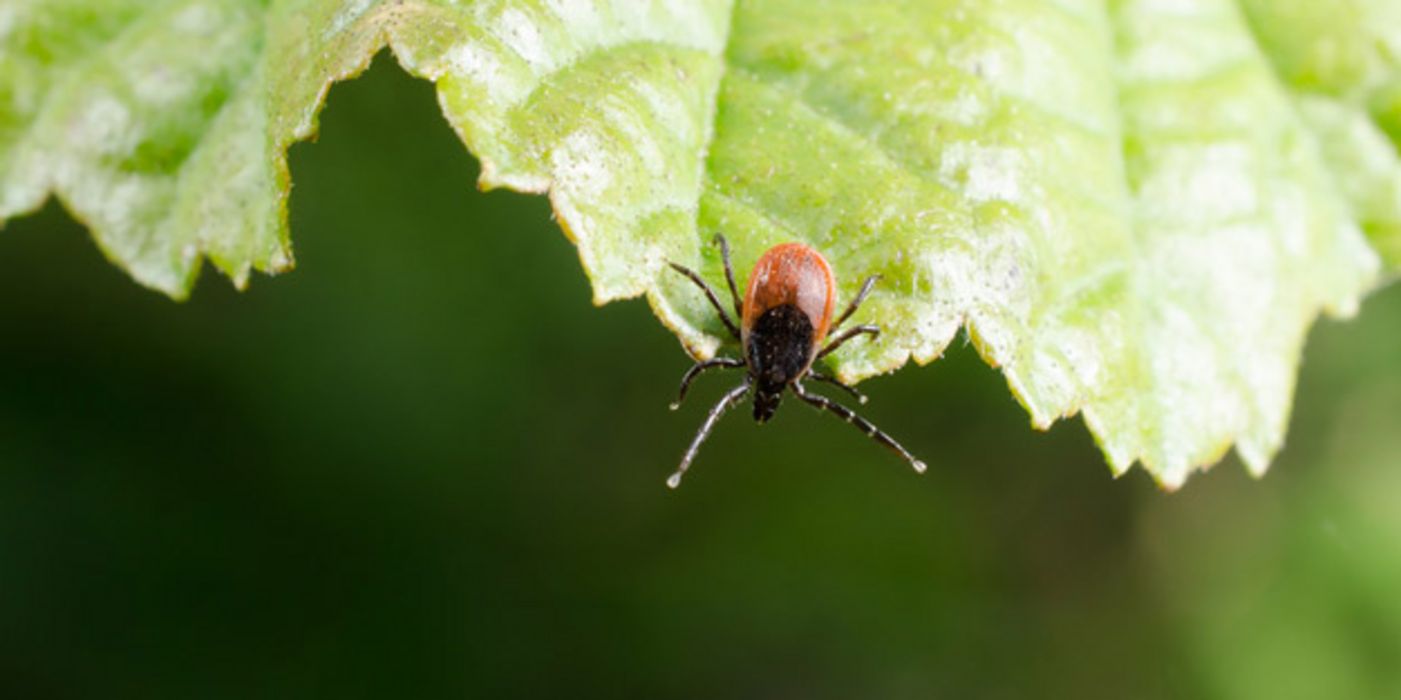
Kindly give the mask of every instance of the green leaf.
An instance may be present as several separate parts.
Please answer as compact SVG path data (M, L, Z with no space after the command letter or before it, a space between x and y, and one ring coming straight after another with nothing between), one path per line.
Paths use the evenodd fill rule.
M1401 140L1401 3L1394 0L1351 0L1340 3L1308 2L1304 0L1244 0L1243 7L1264 48L1293 94L1301 116L1314 133L1337 187L1348 201L1353 215L1390 266L1401 266L1401 162L1394 144Z
M728 234L742 275L768 245L804 240L829 256L846 297L872 272L885 277L860 316L886 329L876 342L851 344L835 357L838 374L851 381L936 358L963 327L1041 427L1081 411L1117 473L1139 461L1171 488L1236 444L1251 471L1262 472L1283 441L1303 337L1319 312L1351 313L1383 268L1401 266L1401 0L1183 0L944 0L940 2L520 0L463 4L441 0L13 0L0 7L0 219L34 210L52 193L90 227L103 250L141 282L176 296L187 294L204 254L242 286L251 268L275 273L292 266L286 222L286 147L311 135L329 83L355 75L386 45L410 73L436 82L445 116L482 163L482 186L548 193L601 302L645 294L661 320L700 358L718 350L722 327L696 290L665 269L667 259L699 266L712 281L722 280L712 233Z

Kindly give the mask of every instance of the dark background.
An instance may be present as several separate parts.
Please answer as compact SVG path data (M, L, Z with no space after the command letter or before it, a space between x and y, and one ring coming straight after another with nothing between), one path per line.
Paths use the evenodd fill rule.
M1000 379L960 341L945 360L862 384L873 399L865 411L931 465L923 478L837 421L793 405L760 430L741 412L726 418L679 492L662 485L705 411L731 380L708 376L681 412L666 410L688 358L640 300L595 309L573 248L551 221L545 198L473 190L477 167L437 113L433 92L382 57L368 76L333 90L319 142L294 147L291 216L300 269L279 278L256 277L245 294L209 270L187 304L141 289L107 261L56 203L0 233L0 698L613 697L1044 697L1401 698L1401 287L1377 294L1354 323L1322 322L1309 339L1289 444L1266 479L1254 482L1233 458L1169 497L1139 470L1114 481L1078 418L1037 434Z

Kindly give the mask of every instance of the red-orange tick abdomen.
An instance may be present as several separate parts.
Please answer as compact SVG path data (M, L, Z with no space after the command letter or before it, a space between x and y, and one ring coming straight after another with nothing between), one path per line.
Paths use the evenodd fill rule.
M785 305L794 306L808 317L813 331L812 343L816 345L824 340L830 328L835 304L835 281L831 267L822 255L814 249L802 243L792 242L777 245L765 252L757 262L750 276L743 302L742 332L747 336L753 328L756 321L768 310Z

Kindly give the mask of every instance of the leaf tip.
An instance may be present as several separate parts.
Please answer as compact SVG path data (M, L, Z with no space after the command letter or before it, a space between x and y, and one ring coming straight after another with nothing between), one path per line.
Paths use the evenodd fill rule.
M1250 441L1242 441L1237 444L1236 450L1245 466L1248 473L1254 478L1259 479L1265 476L1272 462L1272 454L1274 450L1264 449Z
M665 295L654 285L647 290L646 298L656 317L661 320L662 324L677 336L688 355L698 360L707 360L714 357L721 344L720 339L710 335L695 327L673 308Z

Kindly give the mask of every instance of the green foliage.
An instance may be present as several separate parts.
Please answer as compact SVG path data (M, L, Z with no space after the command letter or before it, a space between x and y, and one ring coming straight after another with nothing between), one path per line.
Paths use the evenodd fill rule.
M105 252L143 283L183 297L206 255L241 286L252 268L274 273L292 266L286 222L286 147L311 133L328 84L358 73L386 45L410 73L436 82L444 114L482 164L482 186L547 192L592 281L597 302L645 294L660 317L698 357L716 352L718 324L697 293L663 270L667 258L694 264L718 280L718 258L706 244L715 230L731 236L740 268L777 240L806 240L831 258L846 295L871 272L886 276L863 317L887 329L878 342L854 345L836 358L836 370L850 381L937 358L965 325L985 360L1000 367L1038 428L1081 410L1117 473L1138 460L1170 488L1235 444L1252 472L1262 472L1283 440L1302 340L1319 311L1350 313L1384 266L1401 264L1401 0L1108 1L770 2L480 2L469 6L426 0L22 0L0 7L0 219L34 210L52 192L89 226Z

